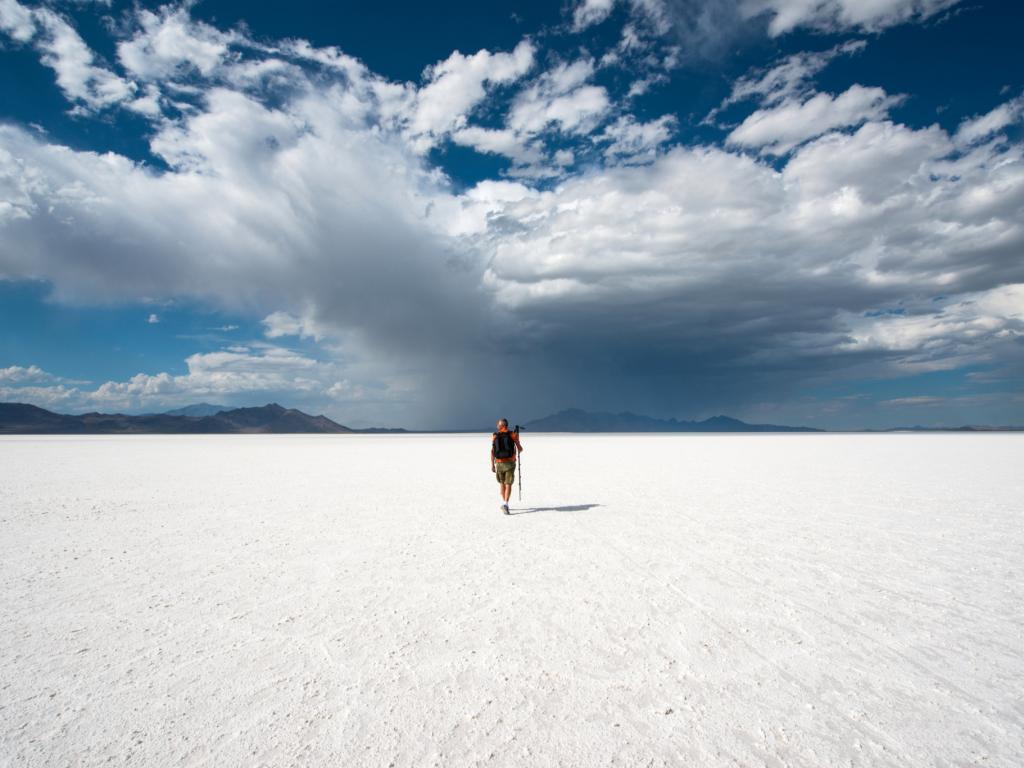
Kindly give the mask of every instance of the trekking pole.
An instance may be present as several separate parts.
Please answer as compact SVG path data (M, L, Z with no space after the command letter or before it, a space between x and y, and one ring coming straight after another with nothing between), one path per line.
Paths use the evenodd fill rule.
M516 452L518 463L518 499L521 503L522 468L521 457L521 453L517 448ZM520 430L519 426L517 423L515 430L517 438Z

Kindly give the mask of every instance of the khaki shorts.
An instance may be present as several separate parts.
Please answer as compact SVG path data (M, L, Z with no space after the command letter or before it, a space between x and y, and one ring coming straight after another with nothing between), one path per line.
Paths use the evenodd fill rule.
M512 485L514 481L514 476L516 464L513 460L512 462L495 462L496 477L499 484L508 485Z

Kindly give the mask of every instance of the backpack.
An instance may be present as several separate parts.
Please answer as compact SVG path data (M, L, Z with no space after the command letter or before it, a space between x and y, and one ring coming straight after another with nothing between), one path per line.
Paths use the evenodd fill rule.
M515 457L515 445L512 432L504 431L494 433L494 457L497 459L506 459Z

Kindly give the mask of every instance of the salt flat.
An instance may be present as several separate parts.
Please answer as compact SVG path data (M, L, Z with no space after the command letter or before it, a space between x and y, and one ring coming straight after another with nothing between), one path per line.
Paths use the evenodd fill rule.
M488 462L488 436L173 436L0 438L0 765L337 766L1019 766L1024 764L1024 435L526 435L523 500L503 517Z

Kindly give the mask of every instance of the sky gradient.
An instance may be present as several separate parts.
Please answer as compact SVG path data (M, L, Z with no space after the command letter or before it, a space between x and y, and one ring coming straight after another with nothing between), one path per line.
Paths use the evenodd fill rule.
M1018 54L1024 11L1010 3L948 0L584 0L565 3L390 5L206 2L164 5L0 0L0 398L63 411L159 411L198 401L252 406L274 400L350 424L440 428L486 425L502 414L519 423L569 406L694 420L723 412L741 419L834 428L1024 423L1024 71Z

